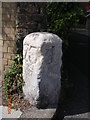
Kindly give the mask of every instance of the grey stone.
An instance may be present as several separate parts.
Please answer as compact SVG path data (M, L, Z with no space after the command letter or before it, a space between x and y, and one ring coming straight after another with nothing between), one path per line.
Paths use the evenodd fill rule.
M11 109L11 114L8 114L8 106L0 106L0 120L3 118L20 118L20 117L22 113L20 110Z
M39 109L35 108L31 108L29 109L24 111L24 113L19 117L22 118L30 118L34 119L32 118L37 119L38 118L39 119L43 119L44 117L44 119L48 118L50 120L50 118L52 118L55 113L56 109Z
M43 32L35 32L37 33L32 33L26 36L23 43L23 78L25 82L25 84L23 88L23 91L25 95L25 99L26 99L33 105L38 105L42 107L53 107L57 105L59 95L60 91L61 82L60 80L61 76L60 71L62 60L61 61L62 51L62 40L56 35L51 33Z
M75 120L79 119L78 120L84 119L82 120L89 120L89 113L87 112L88 113L77 114L73 115L65 116L63 120L74 120L77 119Z

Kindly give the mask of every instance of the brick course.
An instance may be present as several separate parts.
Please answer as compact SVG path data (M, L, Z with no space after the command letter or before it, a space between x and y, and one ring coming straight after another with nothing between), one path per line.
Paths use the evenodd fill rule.
M2 43L3 45L2 36L2 3L0 1L0 59L2 55ZM0 63L1 63L1 62L0 61ZM0 68L0 70L1 70L1 69Z
M45 7L45 3L19 3L18 6L17 14L18 12L17 17L17 24L18 24L17 28L17 32L22 34L20 35L24 37L26 36L26 35L32 32L36 32L41 30L42 28L45 29L46 25L45 20L46 20L44 12Z
M2 3L0 1L0 106L2 103L2 47L3 43L2 38Z
M16 40L15 38L16 34L15 29L16 31L16 3L10 3L12 2L8 3L6 3L6 2L2 4L2 21L3 21L2 25L2 29L3 35L2 33L3 37L3 68L4 66L3 70L4 70L3 72L7 70L8 70L9 67L11 63L10 61L12 60L12 55L13 53L13 57L14 59L14 55L15 53L14 48Z

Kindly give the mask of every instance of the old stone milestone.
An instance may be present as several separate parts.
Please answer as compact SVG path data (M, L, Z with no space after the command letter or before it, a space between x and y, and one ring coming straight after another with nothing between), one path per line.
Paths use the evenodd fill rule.
M60 71L62 60L61 61L62 51L62 40L56 35L51 33L43 32L34 32L36 33L32 33L26 36L23 43L23 78L25 82L25 84L23 88L23 91L25 95L25 97L32 105L36 105L41 107L45 107L56 106L58 101L60 90L61 82L60 80L61 76Z

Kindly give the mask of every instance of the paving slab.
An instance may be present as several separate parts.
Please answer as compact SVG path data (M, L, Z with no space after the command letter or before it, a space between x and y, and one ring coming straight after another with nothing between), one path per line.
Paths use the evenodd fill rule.
M50 118L48 119L52 118L56 110L57 109L42 109L33 108L29 109L25 111L24 112L21 116L20 118L32 118L36 119L36 118L40 119L44 118L43 119L47 118L45 119Z
M6 106L0 106L0 120L3 118L20 118L20 117L22 113L20 110L11 109L11 114L8 114L8 107Z
M78 114L74 115L65 116L63 120L78 120L76 119L81 120L90 120L89 113L90 115L90 113L87 112L87 113Z

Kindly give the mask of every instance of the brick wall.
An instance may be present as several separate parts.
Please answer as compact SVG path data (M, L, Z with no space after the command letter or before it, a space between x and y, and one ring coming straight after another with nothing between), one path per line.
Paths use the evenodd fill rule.
M0 106L2 103L2 38L0 34ZM0 29L1 29L1 28L0 27Z
M17 27L20 32L19 33L25 36L28 33L39 31L42 29L46 30L45 29L46 25L45 22L46 24L45 12L45 8L46 4L44 3L18 3L17 8L17 22L18 26Z
M3 59L3 71L9 70L8 69L11 64L17 49L18 48L15 48L20 46L16 46L16 42L18 38L19 39L23 38L28 34L32 32L40 31L41 29L45 29L46 25L45 24L46 20L44 12L45 4L43 3L28 3L22 2L18 3L10 2L4 2L6 3L2 3L2 24L3 30L2 28L3 36L3 55L2 53ZM22 45L22 40L21 43Z
M2 103L2 43L3 45L2 36L2 3L0 1L0 106Z
M2 58L2 64L0 60L0 72L2 66L2 77L3 79L1 80L0 81L4 81L4 76L4 71L7 71L13 60L15 55L17 52L17 47L19 50L21 46L17 45L17 42L15 42L19 39L20 40L20 44L22 44L23 40L24 37L28 34L32 32L40 31L42 29L46 30L46 18L44 12L45 14L45 6L47 6L43 3L25 3L19 2L21 3L11 2L4 2L2 3L2 7L0 7L1 10L2 8L2 20L0 20L2 23L0 27L2 26L2 41L0 35L0 50L3 49L0 52L0 58ZM3 95L2 100L3 98L3 102L5 98L4 92L4 88L2 92ZM19 52L22 52L22 48L21 51ZM1 18L1 14L0 17ZM1 83L0 84L1 86Z
M13 60L15 53L16 36L16 3L10 3L12 2L6 3L6 2L4 3L3 1L2 6L2 40L3 38L2 43L3 43L2 46L2 88L3 88L4 77L4 73L7 69L8 70L9 67ZM2 99L3 99L2 104L4 104L3 100L4 102L5 100L4 89L2 89Z
M31 33L34 32L40 31L42 28L45 32L46 27L46 23L45 8L46 4L44 3L26 3L20 2L22 3L18 3L17 6L17 31L16 29L17 33L17 39L23 40L23 39L26 35ZM22 40L21 43L23 42Z
M16 40L15 35L16 37L16 31L15 33L16 29L16 3L2 3L2 29L3 43L3 50L2 48L3 52L3 60L2 65L3 63L3 71L6 71L11 63L14 57L15 52L14 49L15 44Z

